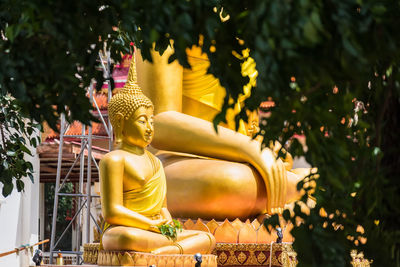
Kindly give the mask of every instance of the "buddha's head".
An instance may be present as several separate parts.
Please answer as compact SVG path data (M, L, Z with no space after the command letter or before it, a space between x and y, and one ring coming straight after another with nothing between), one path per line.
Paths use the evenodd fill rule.
M137 77L134 56L132 58L127 81L123 88L111 98L108 107L110 121L113 127L117 144L126 144L143 148L150 144L154 133L153 122L153 104L143 93L137 83Z

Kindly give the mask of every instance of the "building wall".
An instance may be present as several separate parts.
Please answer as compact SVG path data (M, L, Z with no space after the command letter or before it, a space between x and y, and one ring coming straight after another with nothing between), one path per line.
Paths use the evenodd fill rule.
M19 193L16 189L6 198L0 197L0 253L12 250L22 245L38 243L39 225L39 170L40 166L39 162L39 158L36 154L34 157L27 157L28 160L32 162L35 171L34 176L34 182L33 185L29 178L24 178L25 188L24 192ZM34 264L31 261L32 256L29 250L25 250L18 255L14 253L0 258L0 267L26 267Z

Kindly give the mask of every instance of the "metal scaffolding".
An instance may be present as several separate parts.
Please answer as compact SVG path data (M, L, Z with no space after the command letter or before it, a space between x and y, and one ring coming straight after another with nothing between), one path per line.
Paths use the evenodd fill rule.
M101 122L106 130L107 136L93 136L92 125L82 125L82 130L81 135L65 135L71 125L66 122L65 114L61 114L60 133L56 180L53 211L51 235L50 246L50 264L54 263L53 261L54 253L69 254L76 255L76 263L81 265L83 261L80 249L83 241L90 243L90 222L92 219L101 234L101 230L90 210L92 198L99 197L98 195L92 195L91 189L92 181L92 163L99 170L99 166L92 154L92 139L99 138L108 139L108 149L112 149L113 140L112 127L108 117L105 119L94 97L94 85L93 81L87 90L90 100L98 113L93 113ZM56 241L58 205L60 197L68 197L77 199L77 208L76 212L67 226ZM72 165L66 175L62 179L61 174L63 154L64 137L80 139L81 144L79 152ZM109 52L99 52L99 59L105 80L108 87L108 91L107 104L112 96L112 89L110 83L111 75L111 61ZM61 191L68 180L71 173L78 161L80 170L78 192L74 193L62 193ZM77 235L74 244L75 251L61 251L57 249L59 243L74 223ZM82 235L83 215L85 215L85 225L86 234L84 240ZM85 172L86 166L86 189L84 192ZM85 166L85 152L86 151L87 163Z

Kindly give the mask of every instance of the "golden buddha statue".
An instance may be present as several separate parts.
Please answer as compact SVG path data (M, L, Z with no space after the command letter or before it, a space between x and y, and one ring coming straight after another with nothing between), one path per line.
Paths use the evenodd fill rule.
M160 233L159 226L170 223L172 218L167 208L166 195L166 180L163 167L159 159L145 149L153 139L153 104L142 92L138 86L134 60L132 60L127 82L122 90L113 96L109 104L109 117L114 130L116 141L116 148L104 156L100 162L100 176L102 211L105 222L104 230L101 241L104 250L111 250L115 251L128 250L158 254L175 254L210 253L215 245L215 238L210 234L205 232L184 230L178 232L175 240L170 239Z
M302 193L296 190L297 181L309 174L309 169L291 169L293 163L290 155L285 159L276 159L276 153L268 148L261 149L261 143L251 138L250 133L253 129L242 122L239 126L239 131L235 132L234 112L227 113L227 123L219 126L216 133L211 120L220 112L225 94L225 90L216 78L207 72L210 62L199 46L186 50L191 69L184 68L176 61L168 65L168 58L173 52L171 48L167 49L161 57L156 51L151 52L153 63L143 60L139 51L136 56L139 84L144 92L155 104L154 124L157 133L151 145L159 151L153 151L161 160L165 169L169 191L167 196L170 210L174 216L183 218L224 219L244 219L267 213L281 212L286 203L299 199ZM248 58L241 71L247 74L254 86L257 74L254 61ZM257 119L248 125L257 125ZM252 83L245 90L250 91Z

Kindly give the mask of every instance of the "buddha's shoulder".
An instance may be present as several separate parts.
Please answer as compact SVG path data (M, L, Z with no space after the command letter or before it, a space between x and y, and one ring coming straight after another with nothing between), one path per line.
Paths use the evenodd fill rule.
M126 152L122 150L115 150L108 153L103 156L100 162L100 164L105 164L122 163L124 162L129 153Z

